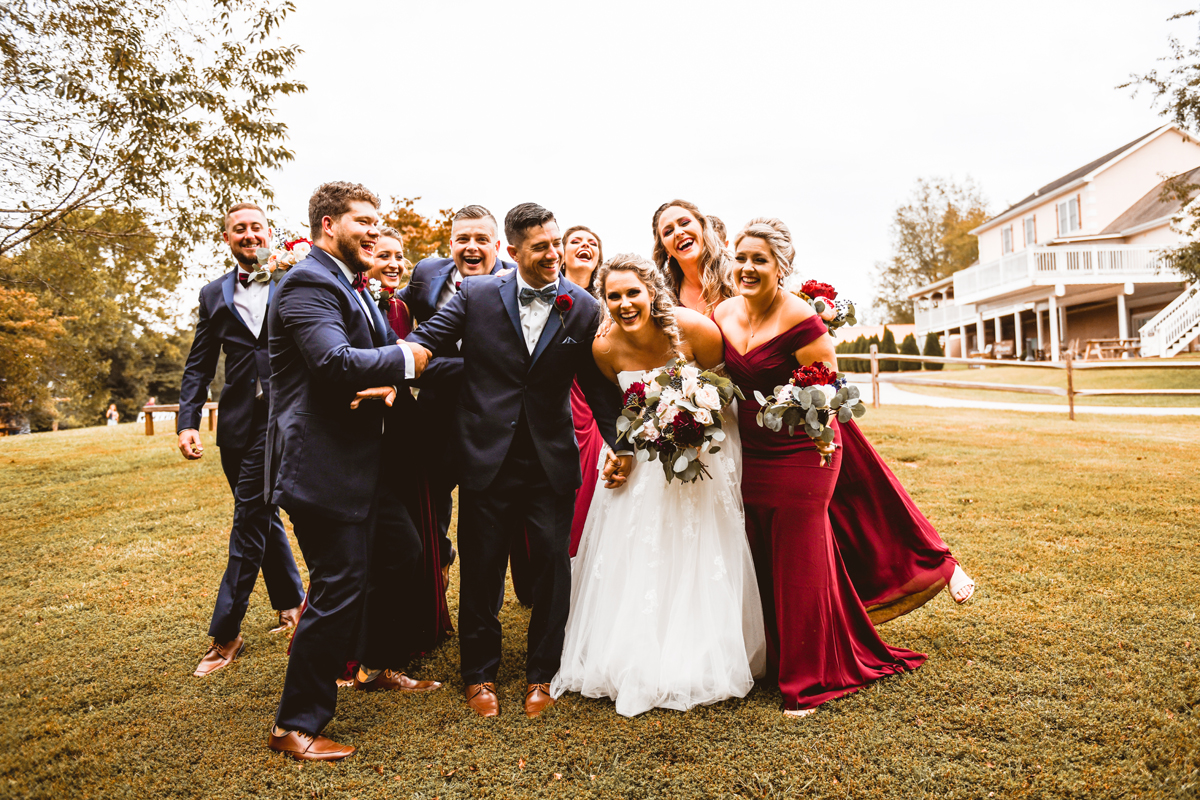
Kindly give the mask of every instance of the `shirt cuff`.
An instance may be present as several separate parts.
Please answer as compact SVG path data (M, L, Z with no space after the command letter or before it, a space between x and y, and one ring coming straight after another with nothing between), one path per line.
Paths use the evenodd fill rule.
M634 456L634 450L621 450L614 453L617 457L628 456Z
M399 342L398 345L402 351L405 363L405 369L404 376L405 380L414 380L416 376L415 363L415 358L409 345L405 342Z

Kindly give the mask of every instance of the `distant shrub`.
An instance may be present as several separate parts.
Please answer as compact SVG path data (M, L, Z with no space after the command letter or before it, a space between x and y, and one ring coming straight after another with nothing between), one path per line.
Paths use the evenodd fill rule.
M936 332L931 331L927 335L924 347L924 356L940 357L944 356L944 351L942 347L938 336ZM926 370L943 370L944 364L938 363L927 363L924 365Z
M905 336L900 346L900 353L905 355L920 356L921 354L914 334L910 333ZM899 371L919 371L922 366L920 362L910 361L898 361Z

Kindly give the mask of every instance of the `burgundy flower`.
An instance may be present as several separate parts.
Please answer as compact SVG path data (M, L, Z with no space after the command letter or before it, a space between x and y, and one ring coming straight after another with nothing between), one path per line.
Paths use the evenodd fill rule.
M555 308L561 313L566 313L572 308L573 302L571 297L565 293L557 296L554 302Z
M674 441L679 445L686 446L699 446L703 441L705 426L696 420L687 412L681 412L675 418L672 424Z
M822 297L832 300L836 300L837 292L831 285L813 280L808 280L801 288L801 292L811 298Z
M623 403L625 407L640 406L645 404L646 385L641 382L634 382L626 391L624 395Z
M802 366L793 372L792 380L796 386L804 387L822 385L833 385L837 378L837 374L833 371L822 361L808 366Z

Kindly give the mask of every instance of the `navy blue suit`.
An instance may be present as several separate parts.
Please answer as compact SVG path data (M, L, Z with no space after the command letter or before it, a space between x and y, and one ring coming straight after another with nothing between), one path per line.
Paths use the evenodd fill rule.
M459 464L450 432L461 386L463 362L456 340L445 344L435 355L416 385L420 388L417 401L421 420L421 451L430 471L430 487L440 530L441 564L451 563L452 549L448 534L453 504L451 494L458 481ZM421 260L415 267L409 282L397 295L407 306L414 320L422 325L438 312L437 304L455 266L451 258L431 257ZM497 259L490 274L505 269L516 269L516 264Z
M463 374L454 427L461 461L459 535L461 566L459 630L464 683L493 682L501 658L501 628L498 620L509 544L506 531L524 529L529 539L534 606L529 627L526 672L530 683L547 683L558 670L570 600L569 540L575 492L582 480L569 400L571 384L577 377L609 445L615 444L615 421L621 406L620 392L600 374L590 351L600 318L599 304L583 289L560 279L558 292L571 298L570 310L552 310L533 353L529 353L520 322L516 274L467 278L455 298L407 338L437 352L448 344L462 339Z
M386 405L377 401L364 402L356 411L349 407L358 390L387 384L405 388L405 356L382 313L364 292L365 310L332 257L314 246L309 257L289 270L278 286L268 317L271 377L267 478L273 500L288 512L310 573L309 601L295 634L276 723L284 728L318 734L335 714L336 681L348 660L358 658L375 668L396 668L391 655L356 650L363 642L383 648L410 634L400 629L409 615L365 615L366 609L382 607L371 598L393 586L416 586L422 543L382 458ZM390 433L406 422L401 416L387 416ZM385 526L375 524L381 516L389 521Z
M178 431L199 428L203 407L223 349L225 354L225 384L219 400L219 422L216 437L223 469L234 497L234 518L230 534L228 562L217 594L209 635L223 644L237 637L261 566L271 605L278 610L298 607L303 599L304 587L277 509L265 499L262 482L267 424L267 397L270 374L265 321L257 340L237 311L233 301L238 272L236 268L201 289L198 323L181 384ZM256 400L256 384L261 382L263 398ZM268 308L275 289L269 288Z

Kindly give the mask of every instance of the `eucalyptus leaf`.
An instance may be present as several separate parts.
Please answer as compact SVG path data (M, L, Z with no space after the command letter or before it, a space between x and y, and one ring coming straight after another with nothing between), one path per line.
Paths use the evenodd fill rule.
M678 473L686 469L689 463L690 463L686 455L680 455L674 463L673 468L674 472Z

